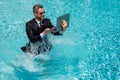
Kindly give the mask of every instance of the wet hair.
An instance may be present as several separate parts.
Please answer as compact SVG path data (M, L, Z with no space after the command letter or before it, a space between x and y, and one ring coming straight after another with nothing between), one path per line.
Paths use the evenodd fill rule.
M33 13L37 13L37 12L39 8L43 8L43 5L39 4L37 4L33 6Z

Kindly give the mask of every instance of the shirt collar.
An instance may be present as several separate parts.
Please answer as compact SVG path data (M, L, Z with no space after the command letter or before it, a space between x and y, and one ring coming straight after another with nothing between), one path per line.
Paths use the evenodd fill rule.
M38 24L44 20L39 20L35 19L35 20Z
M40 21L39 20L35 19L35 20L39 25Z

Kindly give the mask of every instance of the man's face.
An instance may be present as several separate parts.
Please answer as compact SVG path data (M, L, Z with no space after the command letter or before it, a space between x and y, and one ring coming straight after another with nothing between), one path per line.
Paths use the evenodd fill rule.
M35 13L35 17L40 20L44 19L44 14L45 12L43 8L39 8L37 13Z

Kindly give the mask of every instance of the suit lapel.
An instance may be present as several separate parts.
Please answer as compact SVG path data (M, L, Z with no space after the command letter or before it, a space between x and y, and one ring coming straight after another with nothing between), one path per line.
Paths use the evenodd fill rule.
M39 32L39 26L34 17L33 22L33 26L35 30Z
M39 29L39 26L34 17L33 21L36 28L37 26Z

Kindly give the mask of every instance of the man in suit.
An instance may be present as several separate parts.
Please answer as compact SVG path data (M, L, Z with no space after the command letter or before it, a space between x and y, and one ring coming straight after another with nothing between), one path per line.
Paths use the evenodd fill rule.
M45 12L43 6L39 4L37 4L33 6L33 13L35 17L36 18L34 18L26 23L26 32L29 39L30 43L29 43L25 46L21 48L24 52L30 52L30 53L38 55L39 54L43 52L46 52L50 50L51 46L51 45L47 37L47 35L51 33L55 35L62 35L61 33L56 31L56 30L50 21L50 19L44 18L44 14ZM63 31L65 31L67 26L67 22L64 20L62 20L61 25Z

